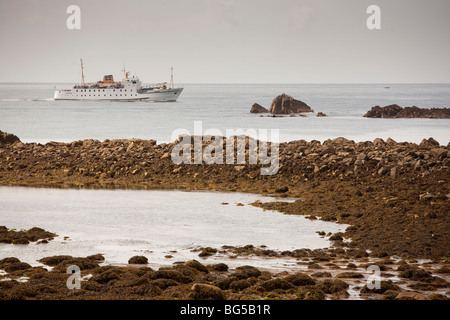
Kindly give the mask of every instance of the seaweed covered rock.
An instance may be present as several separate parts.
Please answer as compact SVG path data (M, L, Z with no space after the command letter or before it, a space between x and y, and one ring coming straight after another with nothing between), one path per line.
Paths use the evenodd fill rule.
M111 281L119 278L119 274L114 270L107 270L95 276L93 276L90 280L90 281L94 281L100 284L105 284Z
M133 256L128 260L128 264L148 264L148 259L144 256Z
M58 256L45 257L38 261L48 266L55 267L54 271L65 272L68 267L74 265L78 266L82 270L94 269L99 266L97 260L83 257L74 257L66 255L62 255Z
M30 268L32 267L28 263L22 262L18 259L14 257L9 257L1 260L0 261L0 269L2 269L9 273L20 270L25 270Z
M197 283L196 283L191 287L192 293L192 298L196 300L225 300L226 298L225 293L219 288L213 285Z
M370 288L366 285L362 288L360 292L364 294L365 293L371 293L382 294L389 290L398 291L400 291L400 287L393 283L392 280L384 280L380 282L379 286L374 286L374 288Z
M320 287L323 291L324 292L329 294L333 294L346 291L347 288L349 288L349 285L345 282L341 280L335 279L325 279L320 285Z
M246 266L241 266L237 268L236 269L236 273L241 273L245 274L245 278L254 277L258 277L261 275L261 271L258 269L252 266L250 266L244 265Z
M57 236L56 234L49 232L37 227L34 227L28 230L20 230L18 231L13 229L9 229L4 226L0 226L0 243L25 244L27 244L31 242L35 242L39 240L46 240L47 242Z
M204 273L209 273L208 269L204 265L199 262L195 260L191 260L184 263L184 265L188 267L192 268Z
M294 285L295 286L299 286L314 285L316 281L309 276L299 272L294 274L293 274L286 277L285 280Z
M277 278L275 279L268 280L262 283L261 286L264 290L269 291L277 290L278 289L282 290L286 290L294 288L294 285L284 279Z

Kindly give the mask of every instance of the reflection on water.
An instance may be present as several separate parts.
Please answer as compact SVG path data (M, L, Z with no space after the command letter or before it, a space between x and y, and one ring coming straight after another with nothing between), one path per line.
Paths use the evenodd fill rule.
M36 260L46 256L59 255L85 256L98 253L104 254L107 263L124 264L132 255L146 255L153 264L163 265L199 257L192 249L204 246L219 248L224 245L241 246L249 244L256 246L264 245L273 250L291 250L299 248L321 248L329 246L329 241L318 236L316 231L335 232L344 230L347 226L323 221L310 221L302 216L286 215L272 211L265 211L248 204L257 200L266 201L268 199L256 195L236 193L129 190L88 190L6 187L0 187L0 224L14 229L28 229L36 226L55 233L60 236L46 245L32 243L24 246L5 244L0 244L0 258L14 256L29 263L36 264ZM208 258L211 263L228 258L220 255ZM174 258L166 259L165 255L170 255ZM239 202L245 206L236 206Z

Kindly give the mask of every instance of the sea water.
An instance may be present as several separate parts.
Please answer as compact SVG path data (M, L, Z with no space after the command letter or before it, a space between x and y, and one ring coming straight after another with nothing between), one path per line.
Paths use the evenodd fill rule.
M301 139L323 141L330 138L343 137L357 141L363 141L390 137L399 142L406 141L419 143L422 139L432 137L446 145L450 140L450 119L369 119L362 116L375 105L385 106L394 103L403 107L414 106L427 108L436 107L450 107L450 84L395 84L386 89L384 84L356 85L349 84L309 85L285 85L193 84L183 85L184 89L177 102L167 102L161 103L140 101L130 102L108 101L56 101L52 98L55 89L71 88L71 84L0 84L0 130L16 134L22 141L45 143L51 141L68 142L81 139L124 139L129 138L156 139L158 143L174 141L172 135L175 130L180 128L188 130L193 135L194 121L202 121L203 129L219 129L224 135L227 129L279 129L281 141L289 141ZM270 118L248 113L253 103L258 103L268 109L273 99L281 93L286 93L310 105L316 112L305 117ZM320 111L329 116L319 118L314 115Z
M254 245L278 251L305 248L313 249L329 247L331 243L327 238L318 236L318 231L335 233L344 231L347 225L317 220L310 220L300 215L286 215L276 211L266 210L250 205L254 201L273 201L274 198L242 193L131 190L102 190L11 187L0 187L0 225L19 230L39 227L59 235L47 244L30 243L26 245L0 244L0 259L7 257L16 257L35 266L41 258L56 255L68 255L82 257L99 253L103 254L108 264L126 264L130 257L136 255L145 255L153 265L169 265L176 261L195 259L210 263L218 262L243 263L238 259L231 259L226 255L218 255L202 260L194 250L204 247L220 248L225 245L237 246ZM255 266L259 263L266 268L286 263L286 259L274 259L267 261L256 259Z

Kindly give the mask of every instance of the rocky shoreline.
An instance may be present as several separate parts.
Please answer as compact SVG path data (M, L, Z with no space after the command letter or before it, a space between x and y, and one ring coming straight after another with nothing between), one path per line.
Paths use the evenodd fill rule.
M299 140L279 145L279 172L272 176L260 176L261 165L220 164L176 165L170 160L171 150L178 143L158 144L153 140L87 140L64 143L51 142L44 145L24 142L7 135L8 139L0 139L0 186L36 186L82 188L117 188L207 190L248 192L298 199L292 202L273 202L252 204L265 209L278 210L284 213L304 215L311 219L319 219L352 225L344 233L333 236L334 247L323 255L325 262L313 253L302 257L284 253L291 258L310 259L306 262L331 263L352 258L355 265L366 265L369 259L380 259L394 263L427 259L447 271L450 254L450 204L449 183L450 145L443 146L430 137L419 144L397 142L391 139L357 142L341 138L323 142ZM307 292L322 292L315 297L326 298L338 298L324 289L322 279L304 288L309 291L296 295L298 286L279 276L248 281L250 285L244 289L257 295L245 295L244 298L308 298ZM123 277L140 277L138 273L157 272L139 268L121 269L110 266L119 276L106 289L95 286L102 293L95 297L104 299L109 297L138 298L121 282ZM175 290L185 298L201 299L195 294L200 287L193 284L202 283L218 287L227 299L242 298L241 293L216 286L217 274L211 271L195 276L191 282L173 284L183 286ZM13 298L11 292L26 290L27 286L44 284L38 280L32 283L31 278L26 284L4 281L0 283L3 298ZM28 298L62 298L75 299L96 298L87 293L57 293L53 295L39 290ZM442 276L429 276L423 285L409 288L438 288L448 297L448 283ZM150 298L175 298L153 287L153 274L145 284L144 296ZM49 283L54 284L46 275L55 272L31 268L31 273ZM263 290L263 281L272 281L274 290ZM93 269L94 276L107 271L108 267L103 266ZM418 279L422 271L404 273ZM396 298L401 290L394 287L397 295L390 292L389 298ZM246 152L253 146L247 137ZM67 278L67 274L61 273L57 277ZM28 269L23 269L21 274L26 276ZM388 297L375 294L376 299ZM348 262L338 268L345 269ZM413 269L423 269L415 264ZM149 294L155 289L158 294ZM57 285L65 285L65 280Z
M432 262L422 263L411 259L407 261L399 259L368 259L366 253L356 250L346 251L342 249L321 249L319 250L296 250L298 268L294 271L271 272L245 264L232 269L225 263L204 264L196 260L174 263L172 267L149 268L146 256L132 256L126 266L116 266L104 264L104 257L100 254L85 257L59 256L46 257L40 260L43 266L34 267L13 257L0 259L0 269L7 271L5 275L0 274L0 300L44 299L49 300L137 299L168 300L259 300L263 299L296 300L353 299L357 291L359 299L405 300L447 300L450 294L448 279L450 275L450 264ZM79 266L81 273L80 289L72 290L66 286L68 279L67 268L73 265ZM375 266L380 269L381 282L379 288L370 288L367 284L372 273L367 270L368 266Z

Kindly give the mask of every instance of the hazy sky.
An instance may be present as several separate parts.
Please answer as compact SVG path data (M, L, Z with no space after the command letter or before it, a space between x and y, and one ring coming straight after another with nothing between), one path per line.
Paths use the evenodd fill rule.
M450 83L450 0L444 0L251 0L83 0L0 0L0 82L80 82L80 58L84 59L86 81L97 81L106 73L121 79L123 64L145 82L169 81L171 64L175 70L175 83L439 83ZM366 27L367 7L373 3L381 7L381 30L370 30ZM76 3L81 9L81 30L70 30L66 27L67 7Z

